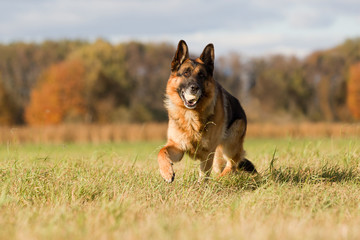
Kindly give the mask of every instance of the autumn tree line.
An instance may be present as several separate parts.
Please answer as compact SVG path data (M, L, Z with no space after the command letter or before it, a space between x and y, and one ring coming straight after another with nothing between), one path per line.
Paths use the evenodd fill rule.
M34 125L68 123L95 123L167 121L167 114L163 102L166 82L170 73L170 64L175 51L175 46L165 43L151 43L131 42L115 44L100 39L94 42L75 40L47 41L40 43L30 43L16 42L8 44L0 44L0 125L30 124ZM279 55L261 57L245 58L235 52L224 56L216 56L215 77L223 86L242 101L249 118L253 121L292 121L296 120L319 121L352 121L360 119L360 38L347 40L342 44L331 49L314 52L303 59Z

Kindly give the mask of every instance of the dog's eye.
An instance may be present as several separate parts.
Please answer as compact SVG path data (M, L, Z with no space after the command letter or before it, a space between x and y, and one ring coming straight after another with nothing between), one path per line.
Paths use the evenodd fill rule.
M205 74L203 72L199 72L198 77L202 79L205 78Z
M182 74L186 77L190 77L190 73L191 74L189 70L187 70Z

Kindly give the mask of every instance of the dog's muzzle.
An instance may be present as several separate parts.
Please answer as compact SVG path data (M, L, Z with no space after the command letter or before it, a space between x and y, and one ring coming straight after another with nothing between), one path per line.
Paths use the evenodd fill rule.
M180 96L184 103L184 106L189 109L194 109L199 101L199 100L201 96L201 92L200 87L195 84L192 84L185 89L181 90Z

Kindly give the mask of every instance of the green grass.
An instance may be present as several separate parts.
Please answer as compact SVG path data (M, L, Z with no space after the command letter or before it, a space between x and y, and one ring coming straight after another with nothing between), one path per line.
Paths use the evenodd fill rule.
M187 157L181 162L175 165L176 177L174 183L168 184L163 181L158 173L156 157L162 142L116 143L106 144L20 145L14 144L0 145L0 239L360 239L360 139L246 139L247 157L253 161L260 172L260 176L252 176L244 173L201 184L197 184L198 164Z

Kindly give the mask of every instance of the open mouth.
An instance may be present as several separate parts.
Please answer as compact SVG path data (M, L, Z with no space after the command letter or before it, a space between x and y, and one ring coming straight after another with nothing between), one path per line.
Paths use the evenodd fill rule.
M181 97L183 101L186 108L190 109L194 109L196 106L199 100L200 96L200 94L195 95L189 94L185 91L182 91L181 93Z

